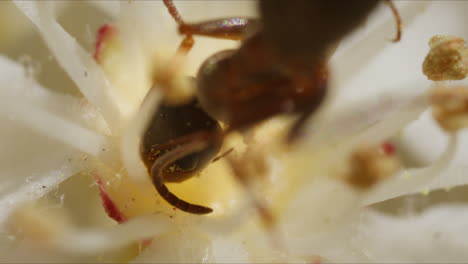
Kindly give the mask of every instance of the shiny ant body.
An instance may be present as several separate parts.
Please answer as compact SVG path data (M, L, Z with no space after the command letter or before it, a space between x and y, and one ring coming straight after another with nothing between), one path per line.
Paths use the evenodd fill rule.
M295 0L291 1L277 0L263 0L259 2L261 20L237 17L214 20L195 24L185 23L180 16L172 0L164 0L164 3L179 26L179 32L185 36L177 54L187 53L193 45L193 35L244 41L239 49L221 51L208 58L199 69L194 85L196 86L196 99L188 103L177 106L162 104L153 117L144 136L142 147L142 155L157 191L168 203L181 210L195 214L204 214L212 212L211 208L186 202L178 198L167 189L164 182L180 182L199 173L219 151L225 134L231 131L243 131L262 121L280 114L293 113L299 116L290 130L288 137L289 143L298 137L305 122L315 111L324 99L326 94L328 77L327 56L329 49L360 24L377 5L377 1L369 0ZM397 18L398 32L396 40L400 39L400 20L392 3L388 1ZM226 123L226 130L222 130L218 122Z

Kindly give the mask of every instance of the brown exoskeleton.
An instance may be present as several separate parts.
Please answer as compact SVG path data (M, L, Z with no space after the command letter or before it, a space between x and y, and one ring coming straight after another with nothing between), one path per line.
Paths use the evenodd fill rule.
M316 110L325 98L328 78L327 59L329 49L360 24L377 5L378 1L372 0L290 0L259 0L260 20L237 17L227 18L192 24L183 21L172 0L164 0L164 3L179 26L179 32L185 36L178 53L186 53L192 48L194 35L205 36L243 41L239 49L221 51L208 58L200 68L196 77L196 99L188 104L173 106L162 105L155 114L146 132L142 149L142 156L150 172L154 185L161 196L173 206L189 213L202 214L212 212L210 208L189 203L178 198L167 189L164 182L180 182L198 173L219 150L225 134L231 131L243 131L260 122L277 115L293 113L299 115L288 134L288 142L293 142L299 135L305 122ZM400 39L400 20L397 14L398 33L396 40ZM217 121L223 122L227 128L222 131ZM395 15L396 11L391 1L385 1L390 4Z
M172 205L184 211L199 214L210 213L212 209L205 207L188 203L178 198L170 192L164 184L164 182L181 182L191 177L205 167L208 162L219 152L222 141L221 135L222 131L218 122L207 115L199 105L195 99L182 105L173 106L164 104L160 105L157 112L153 117L148 127L144 136L141 149L144 162L148 168L151 168L151 175L157 175L156 177L152 177L155 187L159 194Z

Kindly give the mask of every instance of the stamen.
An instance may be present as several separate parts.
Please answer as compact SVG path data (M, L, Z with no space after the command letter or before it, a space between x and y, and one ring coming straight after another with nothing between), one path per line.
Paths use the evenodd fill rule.
M453 134L450 135L449 142L444 153L439 158L439 159L430 166L420 169L414 169L403 171L397 176L389 179L378 186L369 193L363 201L363 205L368 205L405 195L415 193L424 188L439 176L443 176L445 171L454 157L457 149L458 141L457 135Z
M58 24L52 16L53 2L37 2L13 1L17 6L37 27L50 50L59 63L78 87L83 94L90 102L101 110L103 116L111 128L119 127L120 113L119 107L116 104L111 95L112 88L110 83L101 69L89 54L77 43L75 39ZM30 10L39 10L33 14ZM85 77L82 72L88 72Z
M456 132L461 129L468 127L468 87L438 87L433 90L431 94L432 108L432 113L434 118L443 129L448 132Z
M423 72L429 79L434 81L455 80L460 80L465 78L468 73L468 49L465 45L465 42L463 38L454 36L447 36L435 35L429 42L430 50L423 64Z
M141 241L158 235L162 233L170 231L169 217L159 215L153 215L136 218L110 228L95 230L88 228L79 228L68 221L64 219L56 219L55 223L50 223L49 219L42 214L38 208L33 207L31 208L25 208L17 213L15 221L11 223L11 228L28 232L28 238L39 241L43 244L47 244L60 251L71 254L90 255L101 254L106 251L119 249L132 243ZM59 229L55 226L59 224L62 228ZM34 225L31 221L35 221Z
M399 163L397 159L394 155L386 155L386 153L382 153L380 144L379 146L366 146L360 147L353 152L351 156L351 169L347 178L348 182L352 185L360 189L365 189L370 187L382 180L387 178L395 173L399 167Z

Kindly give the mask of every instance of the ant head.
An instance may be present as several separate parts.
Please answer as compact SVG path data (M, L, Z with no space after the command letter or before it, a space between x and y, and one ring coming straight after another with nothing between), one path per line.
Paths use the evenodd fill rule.
M163 104L159 106L152 119L145 133L141 149L142 158L149 169L156 159L176 148L183 148L183 145L190 141L192 135L198 132L207 132L215 134L221 134L221 129L218 123L206 114L198 105L197 100L193 100L188 103L180 105L167 105ZM163 169L162 176L166 182L179 182L191 177L204 168L219 150L221 144L220 140L214 138L206 147L199 151L187 155L177 160Z

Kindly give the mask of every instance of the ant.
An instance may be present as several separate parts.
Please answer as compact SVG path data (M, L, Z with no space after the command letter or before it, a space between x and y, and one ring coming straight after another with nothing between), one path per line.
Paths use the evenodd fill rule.
M295 0L291 1L277 0L259 0L260 20L238 17L226 18L191 24L184 22L172 0L162 0L179 27L179 33L185 36L176 53L180 55L188 53L194 44L193 35L244 41L237 50L225 50L214 54L202 64L193 83L196 88L196 98L187 103L176 105L162 103L154 115L145 133L141 150L142 155L157 191L168 203L185 212L196 214L206 214L212 212L211 208L186 202L173 194L165 186L164 182L181 182L193 176L204 168L220 149L225 135L232 131L244 131L258 123L279 114L298 114L298 118L292 126L287 137L287 142L294 142L300 135L303 125L322 103L326 95L328 78L327 57L330 48L365 20L378 3L374 0ZM399 41L401 33L401 22L395 7L391 1L387 0L397 20L398 33L394 41ZM162 82L170 78L169 73L158 80ZM219 122L225 123L226 129L222 129ZM246 184L245 179L240 179L242 183Z

